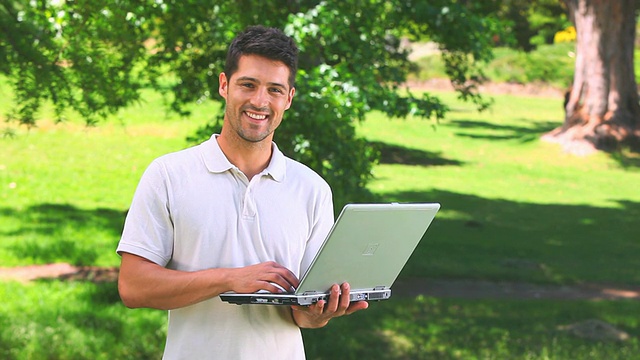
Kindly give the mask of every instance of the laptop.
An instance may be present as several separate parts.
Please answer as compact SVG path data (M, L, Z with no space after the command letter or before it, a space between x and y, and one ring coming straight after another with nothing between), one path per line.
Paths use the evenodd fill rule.
M330 289L333 284L350 283L350 301L374 301L390 299L391 287L433 220L440 207L439 203L391 203L389 204L347 204L342 210L319 251L301 280L297 289L291 293L272 293L265 291L248 294L242 294L230 292L221 294L220 298L224 301L235 304L298 305L307 306L328 298Z

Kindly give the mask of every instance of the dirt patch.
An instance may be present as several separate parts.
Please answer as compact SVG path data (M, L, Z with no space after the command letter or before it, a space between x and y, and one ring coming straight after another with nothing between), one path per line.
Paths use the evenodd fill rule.
M461 280L443 280L415 278L411 279L400 279L394 284L393 293L398 296L416 296L420 295L445 298L490 299L545 299L568 300L640 300L640 287L624 287L615 285L597 284L585 284L577 286L559 286L522 283ZM9 268L0 268L0 281L17 281L26 282L41 279L55 279L69 281L115 282L118 277L118 267L75 266L65 263L25 266Z
M536 83L521 84L515 83L497 83L489 82L479 86L478 90L482 94L509 95L528 96L541 97L556 98L560 101L564 101L565 90L553 87L546 84ZM423 81L409 81L405 84L412 90L433 91L455 91L449 79L445 78L434 78Z
M545 299L568 300L640 300L640 287L623 287L618 285L596 284L583 284L574 286L556 285L544 285L524 283L479 281L471 280L447 280L417 279L400 279L394 284L393 293L402 296L413 296L422 295L447 298L457 298L480 299L486 298L497 299Z
M80 266L74 266L67 263L56 263L54 264L38 265L22 266L10 268L4 267L0 269L0 280L10 280L24 282L41 279L48 279L73 280L99 282L113 282L117 281L118 275L118 268L114 267Z

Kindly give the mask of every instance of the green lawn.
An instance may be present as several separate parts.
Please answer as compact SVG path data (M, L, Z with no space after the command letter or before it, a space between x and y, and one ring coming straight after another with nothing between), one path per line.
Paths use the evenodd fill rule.
M362 126L361 134L378 143L387 155L375 170L377 178L371 185L371 189L387 201L436 201L442 203L442 210L427 237L414 256L415 260L405 270L406 275L548 282L575 282L592 281L640 284L640 244L636 224L640 214L640 193L631 185L639 183L640 173L638 167L626 167L613 157L603 154L586 157L578 157L561 153L558 146L541 142L539 135L559 125L562 114L561 99L529 98L499 96L492 111L479 114L455 100L454 95L442 93L454 109L435 131L419 119L391 122L385 118L373 116Z
M584 158L563 154L558 146L539 142L539 135L562 123L561 99L496 96L494 108L480 115L448 93L441 94L453 110L434 130L428 122L418 119L392 121L373 113L357 130L382 150L383 156L370 187L381 201L438 201L443 208L401 276L516 281L559 284L600 282L624 285L640 283L640 248L637 226L640 215L640 171L635 153L616 155L598 154ZM0 265L7 266L60 262L116 266L119 260L114 251L129 202L142 171L154 157L188 146L184 138L215 113L219 105L209 103L193 107L196 121L169 117L163 112L161 98L149 93L147 103L124 112L96 128L85 128L78 119L57 125L44 121L36 129L14 129L17 136L0 138ZM506 359L629 359L640 353L640 301L479 300L393 297L390 301L371 304L371 309L331 323L326 329L304 331L309 359ZM115 284L48 281L38 281L27 284L0 281L0 359L132 359L159 358L164 340L166 313L152 310L128 310L120 304ZM560 330L561 326L588 319L602 319L631 334L626 342L600 342L575 338Z

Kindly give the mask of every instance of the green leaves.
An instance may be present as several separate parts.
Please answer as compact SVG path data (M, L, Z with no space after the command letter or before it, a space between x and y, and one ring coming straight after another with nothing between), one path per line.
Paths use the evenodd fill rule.
M45 101L52 101L58 121L62 121L65 110L74 110L80 113L88 123L93 123L138 100L142 79L136 76L134 66L146 56L143 45L144 31L127 20L127 14L135 1L118 1L116 6L106 6L88 1L47 2L43 3L31 2L23 3L5 1L0 6L0 13L3 18L4 31L0 39L6 63L0 70L11 79L15 95L15 105L7 118L32 127L36 122L35 115Z
M463 97L475 101L481 109L486 106L474 85L479 79L477 61L489 58L489 32L497 28L492 21L474 14L478 5L463 5L456 1L380 0L334 2L305 0L292 1L284 0L266 2L219 0L213 3L205 1L145 0L113 0L98 2L86 0L70 0L59 2L0 2L3 31L0 37L0 71L12 80L16 104L8 118L30 126L35 124L37 111L45 100L53 103L57 120L63 120L65 111L76 111L92 124L139 100L141 88L151 87L165 95L172 110L184 116L190 115L185 105L207 99L217 99L218 75L222 71L228 44L238 31L255 23L282 28L296 40L301 50L296 98L275 138L284 152L316 170L332 185L337 205L366 198L366 185L372 176L371 169L378 156L377 151L355 133L355 123L364 120L368 112L378 110L393 118L418 116L436 121L445 116L447 109L438 99L427 95L417 98L401 87L411 67L407 49L401 45L401 39L408 35L428 37L441 43L448 70ZM191 140L200 141L220 127L221 114L212 114L210 124L199 131Z

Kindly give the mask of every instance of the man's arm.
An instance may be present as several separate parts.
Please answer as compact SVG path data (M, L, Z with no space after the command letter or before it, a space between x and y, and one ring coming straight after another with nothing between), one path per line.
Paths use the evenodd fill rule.
M304 328L317 328L324 327L331 319L345 315L349 315L357 311L367 309L369 304L365 301L350 302L350 288L348 283L344 283L341 287L336 284L332 286L330 293L329 300L327 301L322 300L315 304L310 306L292 306L292 313L294 320L299 327Z
M166 310L180 308L206 300L228 291L243 292L255 292L262 289L272 292L279 292L278 288L271 283L275 283L286 289L298 286L298 280L292 272L274 262L267 262L241 268L224 268L187 272L168 269L137 255L123 252L118 283L119 292L123 302L128 307L133 308L146 307Z

